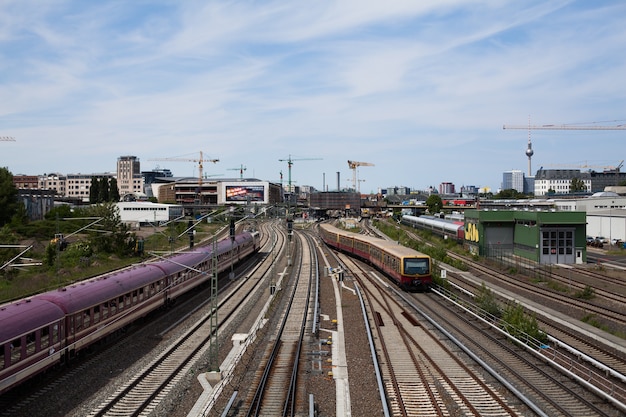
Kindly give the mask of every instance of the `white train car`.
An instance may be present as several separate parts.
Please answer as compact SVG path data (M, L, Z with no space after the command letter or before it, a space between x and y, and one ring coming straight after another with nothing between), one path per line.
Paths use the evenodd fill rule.
M454 239L459 242L464 241L464 223L460 221L442 219L431 216L421 216L403 215L401 223L412 227L431 231L441 237Z

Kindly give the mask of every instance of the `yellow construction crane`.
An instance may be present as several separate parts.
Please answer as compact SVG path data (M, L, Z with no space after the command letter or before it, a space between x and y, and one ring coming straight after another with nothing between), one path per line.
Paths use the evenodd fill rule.
M290 154L287 159L279 159L279 161L286 161L288 164L288 182L289 192L292 193L293 191L292 187L291 172L291 168L293 164L294 161L311 160L320 160L323 158L301 158L293 159Z
M360 180L358 180L357 169L361 166L374 166L374 163L362 162L348 160L347 163L348 161L349 168L353 170L353 177L352 181L354 190L360 193Z
M243 172L246 171L247 168L244 166L242 165L238 168L230 168L227 170L238 170L240 173L240 179L243 179Z
M178 161L191 162L198 163L198 201L200 201L200 197L202 189L203 181L203 162L210 162L215 163L219 162L219 159L205 159L203 156L203 152L199 150L199 158L182 158L178 157L168 158L158 158L148 159L151 161Z

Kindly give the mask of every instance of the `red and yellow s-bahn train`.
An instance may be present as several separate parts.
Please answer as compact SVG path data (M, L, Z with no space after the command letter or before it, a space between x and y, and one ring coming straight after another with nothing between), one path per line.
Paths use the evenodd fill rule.
M399 287L406 291L428 290L432 284L432 262L430 256L393 242L378 238L345 231L325 223L320 225L320 234L324 242L330 246L366 261L380 270L393 280Z

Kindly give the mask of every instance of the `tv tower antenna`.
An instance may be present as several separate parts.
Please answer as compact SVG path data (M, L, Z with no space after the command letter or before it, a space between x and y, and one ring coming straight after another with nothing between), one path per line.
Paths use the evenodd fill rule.
M528 158L528 176L530 177L534 176L532 175L531 162L531 157L533 156L534 152L532 149L531 136L530 120L530 116L529 115L528 128L528 146L525 152Z

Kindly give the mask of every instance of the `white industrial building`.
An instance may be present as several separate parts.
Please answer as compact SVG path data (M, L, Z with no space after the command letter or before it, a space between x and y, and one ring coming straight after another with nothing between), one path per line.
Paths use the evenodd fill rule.
M116 204L119 211L120 219L123 223L130 224L134 227L138 227L146 224L159 225L175 219L183 215L183 207L178 205L155 203L144 201L135 201L133 202L120 202Z
M612 239L618 239L625 243L626 239L626 197L613 192L600 192L588 197L576 199L562 199L554 200L554 204L557 210L562 211L582 211L586 212L587 220L587 235L594 237L599 236L605 237L609 242Z

